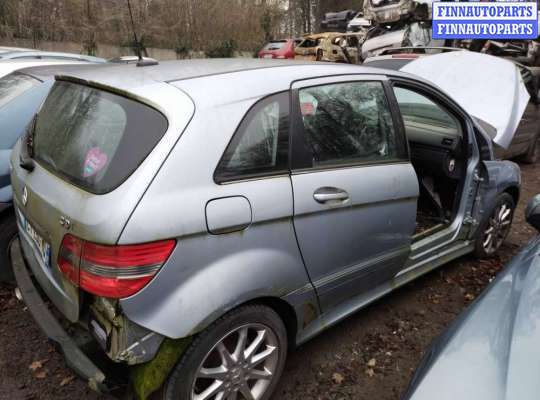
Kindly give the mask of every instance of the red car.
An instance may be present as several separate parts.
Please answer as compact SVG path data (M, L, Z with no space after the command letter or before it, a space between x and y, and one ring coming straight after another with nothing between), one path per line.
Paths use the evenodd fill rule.
M294 46L301 41L297 39L284 39L282 40L277 40L271 41L267 44L259 51L258 56L260 58L290 59L295 59Z

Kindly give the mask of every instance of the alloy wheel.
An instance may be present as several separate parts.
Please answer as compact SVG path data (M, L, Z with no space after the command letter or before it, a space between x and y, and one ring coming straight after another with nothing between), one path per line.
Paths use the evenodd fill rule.
M221 339L204 358L196 373L192 389L192 400L258 400L262 398L275 376L279 361L278 339L275 333L267 326L260 324L248 324L232 330Z
M509 203L504 203L495 208L489 219L487 226L484 232L482 245L487 255L493 254L500 248L509 232L512 220L512 208Z

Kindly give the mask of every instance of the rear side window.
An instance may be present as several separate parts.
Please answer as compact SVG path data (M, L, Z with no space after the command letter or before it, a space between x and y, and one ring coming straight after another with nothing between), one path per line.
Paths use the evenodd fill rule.
M288 139L289 123L289 98L288 93L281 93L267 98L256 104L246 115L225 152L215 172L215 181L219 183L227 181L277 174L288 171L288 151L289 143Z
M39 114L36 124L34 142L34 157L49 170L60 175L70 182L92 193L103 194L115 189L129 177L143 161L164 135L168 127L167 121L163 115L154 109L133 100L94 88L67 82L57 82L52 89Z
M40 84L40 81L30 76L16 73L12 73L0 79L0 108L12 100L28 90Z
M263 50L269 51L273 51L282 49L286 44L288 42L284 41L273 41L275 42L270 42L265 46Z
M346 82L305 88L299 91L299 96L304 142L311 164L305 167L322 167L336 165L383 162L406 157L406 148L397 135L393 123L392 116L382 83L378 82Z

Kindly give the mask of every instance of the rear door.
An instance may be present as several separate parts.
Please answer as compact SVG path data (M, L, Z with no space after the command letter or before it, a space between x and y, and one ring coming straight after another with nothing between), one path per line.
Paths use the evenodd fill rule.
M410 251L411 240L415 227L417 198L419 194L417 177L409 161L406 140L395 113L392 113L386 94L385 77L373 76L367 78L346 76L302 81L293 85L292 181L294 196L294 222L300 248L312 280L319 294L323 311L327 311L336 305L393 277L404 263Z

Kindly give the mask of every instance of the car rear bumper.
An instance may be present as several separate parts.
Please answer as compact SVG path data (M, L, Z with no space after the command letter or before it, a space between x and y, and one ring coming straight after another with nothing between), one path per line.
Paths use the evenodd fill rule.
M113 386L109 385L105 375L75 343L62 327L59 322L53 315L41 297L29 274L21 249L19 241L15 240L11 246L10 252L13 271L21 296L31 314L41 329L63 354L67 364L75 373L88 382L89 386L94 390L105 393L112 390Z

